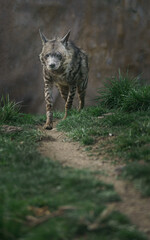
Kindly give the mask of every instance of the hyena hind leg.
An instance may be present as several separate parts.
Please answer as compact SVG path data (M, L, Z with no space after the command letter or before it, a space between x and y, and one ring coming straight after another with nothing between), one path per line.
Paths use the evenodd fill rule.
M74 97L76 90L76 85L73 85L69 86L69 91L67 99L65 106L65 114L64 119L66 119L68 111L69 110L71 109Z
M79 104L79 108L78 106L79 111L84 108L85 101L85 97L86 89L80 89L80 87L78 87L78 92Z

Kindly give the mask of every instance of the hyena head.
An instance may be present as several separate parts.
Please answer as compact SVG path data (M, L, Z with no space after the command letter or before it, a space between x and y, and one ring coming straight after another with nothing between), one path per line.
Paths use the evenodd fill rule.
M48 70L52 72L56 72L63 68L63 65L65 61L68 56L68 50L67 50L69 35L70 35L70 31L62 38L56 38L52 40L48 40L44 35L44 34L40 32L40 34L43 46L42 52L40 55L40 59L43 65L45 65Z

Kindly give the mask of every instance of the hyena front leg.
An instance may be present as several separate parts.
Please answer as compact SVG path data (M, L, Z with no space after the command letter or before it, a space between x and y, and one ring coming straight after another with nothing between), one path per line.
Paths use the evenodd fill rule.
M69 88L68 86L63 86L59 85L58 88L62 98L65 100L65 104L67 101L68 96Z
M53 127L53 100L52 93L53 87L53 83L48 80L49 79L44 79L44 85L45 83L44 90L45 94L46 108L46 122L44 126L45 129L47 129L51 130Z
M69 87L69 91L67 99L65 106L65 114L64 119L66 119L67 115L69 109L71 109L73 101L74 96L76 91L76 85L72 85L70 86Z

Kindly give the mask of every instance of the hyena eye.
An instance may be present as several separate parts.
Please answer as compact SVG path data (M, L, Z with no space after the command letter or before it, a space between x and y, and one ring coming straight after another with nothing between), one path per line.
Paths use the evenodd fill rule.
M59 53L57 53L57 56L60 61L62 59L62 55Z
M45 59L46 59L51 55L49 53L45 55Z

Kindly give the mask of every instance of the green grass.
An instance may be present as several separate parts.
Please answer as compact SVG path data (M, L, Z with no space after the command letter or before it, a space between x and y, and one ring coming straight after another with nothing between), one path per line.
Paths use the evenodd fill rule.
M9 115L2 114L7 118L1 118L0 127L0 194L0 240L14 240L18 239L25 240L43 240L47 239L60 240L80 239L107 240L111 239L114 240L118 239L123 240L146 240L146 237L141 233L139 233L126 217L118 212L111 210L102 218L102 214L107 208L105 204L120 200L112 185L103 183L95 178L94 174L88 171L78 170L63 167L58 163L43 157L38 153L37 148L42 137L42 133L35 126L42 123L45 117L28 115L19 113L14 108ZM50 215L58 211L63 206L72 206L68 210L60 211L60 215L54 216L38 225L33 227L29 224L36 222L34 221L40 218L33 210L35 206L39 211L45 207ZM2 126L7 123L9 125L21 126L22 131L18 132L8 133L4 132ZM103 112L100 108L92 108L89 110L85 110L85 112L96 116ZM10 107L4 107L10 113ZM57 112L55 117L61 117ZM96 228L91 228L96 222ZM29 217L33 220L29 223ZM78 113L74 112L77 117ZM47 216L43 213L43 217Z
M109 158L114 160L119 158L121 164L127 163L127 168L124 169L123 176L132 180L144 196L150 196L150 153L149 143L150 143L150 86L139 86L137 78L131 78L127 75L124 76L119 73L119 77L112 78L106 85L102 92L100 91L97 99L98 105L94 107L90 107L84 110L80 113L73 111L71 115L66 120L59 122L57 128L59 130L67 132L68 136L77 141L85 145L92 145L96 143L99 154L108 154ZM112 115L105 115L105 114L111 111ZM134 167L137 163L137 168L132 167L132 163ZM104 117L98 118L98 116L104 115ZM144 169L145 169L147 174L145 174ZM140 172L140 165L142 169ZM133 174L134 170L136 174Z
M12 101L10 101L9 96L9 95L6 97L3 96L0 101L0 123L3 122L7 123L7 122L16 120L17 119L20 117L19 109L19 104Z
M139 189L142 193L142 195L146 197L146 196L150 196L150 164L147 164L143 162L142 163L134 162L136 163L131 163L126 166L123 172L123 177L127 178L133 181L137 189ZM150 153L149 154L150 156Z
M119 109L128 112L138 111L141 110L145 111L150 109L150 86L141 86L140 83L143 80L138 77L131 77L128 73L124 74L122 74L119 70L119 72L118 76L117 76L110 78L104 83L104 87L98 90L98 95L96 99L101 105L106 107L109 109Z
M129 112L138 111L140 110L145 111L150 109L150 86L144 86L137 89L131 89L129 95L125 96L124 101L122 104L122 109L125 111Z
M118 76L115 76L111 78L108 78L106 82L104 83L104 87L98 90L98 95L96 99L99 102L104 106L110 109L115 108L121 108L122 104L126 95L127 97L132 89L137 89L139 85L139 81L138 78L129 77L128 71L124 76L119 70L119 72Z
M99 122L98 116L103 115L101 114L106 113L106 110L105 109L98 106L96 107L92 107L85 109L79 113L78 111L74 110L70 111L70 116L64 120L60 122L59 123L57 126L58 130L61 130L67 132L69 137L70 136L73 139L81 142L81 143L89 145L94 143L92 136L95 135L99 136L100 132L98 130L97 125Z
M88 109L82 111L82 113L77 113L73 114L66 119L60 122L57 126L58 130L62 131L66 131L68 136L77 141L80 141L81 144L88 145L97 143L99 149L99 153L103 155L106 151L111 159L119 158L122 163L126 162L126 164L132 167L132 163L138 162L139 165L141 161L147 163L142 167L147 168L147 165L150 166L150 150L149 146L150 140L150 111L141 111L130 113L114 111L112 115L101 118L100 119L89 114ZM145 178L146 178L145 182L146 186L143 189L143 183L138 187L144 196L150 196L150 178L149 180L150 172L150 168L148 171L149 173L145 176L144 172L139 172L138 176L139 180ZM134 174L133 177L133 179L131 173L125 175L134 181ZM110 138L109 136L110 132L114 137ZM137 170L135 168L135 173Z

